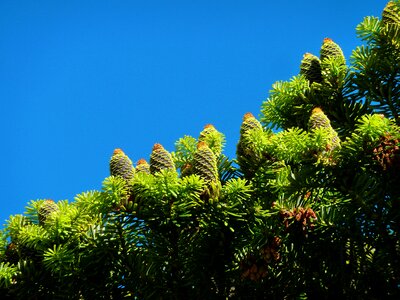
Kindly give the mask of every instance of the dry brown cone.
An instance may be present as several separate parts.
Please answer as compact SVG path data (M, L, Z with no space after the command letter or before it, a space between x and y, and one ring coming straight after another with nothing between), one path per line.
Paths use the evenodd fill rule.
M394 138L390 136L381 137L381 141L379 145L372 150L374 155L373 159L378 162L383 171L389 171L387 172L393 171L398 172L400 169L400 139Z

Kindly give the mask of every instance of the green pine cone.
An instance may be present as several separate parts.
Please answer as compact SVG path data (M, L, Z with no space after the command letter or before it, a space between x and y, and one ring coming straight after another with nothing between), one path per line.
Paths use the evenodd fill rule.
M311 116L309 120L309 127L311 130L314 129L322 127L325 128L330 128L331 126L330 121L326 115L324 113L321 108L317 107L318 108L314 108L311 114Z
M314 82L318 82L318 83L322 81L321 66L319 58L312 54L308 53L306 53L303 57L300 67L300 74L303 74L310 83L310 84Z
M170 169L175 170L175 165L169 152L165 150L161 144L156 144L153 146L153 150L150 157L150 173L153 174L157 173L164 169Z
M334 42L330 39L329 38L325 38L323 42L323 44L320 51L320 59L322 63L326 58L334 57L339 58L340 62L345 65L346 61L343 52L339 45Z
M194 156L194 173L198 175L202 178L207 182L217 182L219 178L217 164L217 160L214 154L205 142L200 141L197 146L197 150Z
M150 174L150 166L145 159L140 159L137 163L135 170L138 173L145 173Z
M250 130L255 129L262 129L261 123L250 113L246 113L243 118L243 121L241 125L240 132L240 136L236 151L237 157L237 161L239 166L246 178L251 178L255 172L254 167L254 163L257 159L254 154L252 150L246 144L244 134Z
M246 113L243 118L243 121L241 125L240 132L240 138L242 138L242 137L245 133L246 132L251 129L257 128L261 129L262 127L261 123L250 113Z
M217 157L219 157L222 151L224 138L223 134L218 131L212 124L207 124L204 128L202 132L200 134L198 139L199 143L200 141L205 142L214 153Z
M126 180L126 181L130 181L134 176L135 172L132 162L126 154L120 149L115 149L110 161L110 175L114 176L118 176Z
M53 200L49 199L47 200L45 200L38 210L38 214L39 224L42 226L50 214L59 210L58 206L57 205Z
M311 116L309 120L309 126L310 130L312 130L318 128L326 128L330 130L331 142L329 146L330 150L332 150L338 146L340 145L340 140L338 136L336 131L332 128L329 118L325 115L321 108L317 107L312 110Z
M382 13L382 22L385 24L396 24L400 25L400 8L398 4L392 1L389 1L385 7Z
M212 134L212 133L217 131L213 125L211 124L207 124L204 128L202 132L201 132L198 140L201 141L206 141L208 135Z

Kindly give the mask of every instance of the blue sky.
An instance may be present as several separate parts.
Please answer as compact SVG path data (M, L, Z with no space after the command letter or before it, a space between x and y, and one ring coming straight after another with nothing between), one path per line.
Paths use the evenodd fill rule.
M10 214L22 213L27 202L38 199L71 200L80 192L100 188L102 180L109 175L108 163L114 148L122 148L134 162L141 158L148 159L154 142L162 143L167 150L173 151L175 141L186 134L197 137L204 125L211 123L227 137L226 155L233 157L243 114L250 111L258 117L261 104L267 98L273 82L287 79L299 73L299 65L305 51L318 55L323 38L328 37L340 44L347 58L355 47L362 44L355 35L355 27L367 15L379 16L387 1L380 0L320 1L146 1L39 1L1 0L0 5L0 100L2 144L0 148L2 167L0 178L0 224L4 223Z

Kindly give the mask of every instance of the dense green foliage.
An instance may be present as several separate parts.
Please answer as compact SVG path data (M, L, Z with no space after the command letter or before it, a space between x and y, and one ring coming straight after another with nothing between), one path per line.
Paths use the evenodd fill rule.
M319 57L306 53L300 65L299 75L290 80L274 84L268 100L263 103L260 122L252 114L246 114L241 127L236 160L231 160L223 154L224 135L208 124L197 138L186 136L177 141L173 154L157 143L150 156L149 164L141 158L135 167L123 150L117 149L110 160L110 176L104 180L102 190L85 192L76 196L74 202L42 200L31 201L23 214L11 216L4 228L0 242L0 293L3 298L30 299L260 299L264 298L279 299L379 299L400 296L400 42L400 0L388 2L381 19L368 17L357 27L358 36L366 43L354 51L348 66L339 45L329 39L324 40Z

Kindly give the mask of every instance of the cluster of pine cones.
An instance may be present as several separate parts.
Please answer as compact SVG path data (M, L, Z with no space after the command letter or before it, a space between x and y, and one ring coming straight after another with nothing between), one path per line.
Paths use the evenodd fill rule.
M220 145L216 145L214 140L209 138L210 135L220 134L213 125L205 125L205 129L201 132L198 140L197 149L193 156L193 161L189 164L185 165L181 170L181 176L187 176L193 174L197 174L207 183L207 187L203 194L207 197L217 197L219 193L219 176L218 172L217 159L221 153L222 147L222 140ZM176 167L171 154L161 144L157 143L153 147L149 163L144 159L140 159L134 167L130 158L120 149L115 149L110 161L110 175L122 178L129 184L134 177L136 173L156 174L164 170L169 170L176 171ZM213 145L208 144L212 141ZM131 202L131 198L128 202Z
M291 210L284 210L280 212L280 216L283 221L285 227L287 231L300 229L303 234L307 234L308 230L314 227L313 221L317 219L315 212L310 208L297 207L299 208L294 208L290 211Z
M397 139L390 136L382 137L379 145L373 149L373 155L374 153L373 159L378 162L383 171L387 171L396 170L400 169L400 139Z
M320 83L323 81L323 77L327 67L326 64L329 58L333 58L339 61L341 65L345 65L346 61L342 50L339 45L335 43L332 39L325 38L322 45L319 58L313 54L309 53L304 54L304 56L300 66L300 73L303 74L310 83L310 86L313 82Z
M240 269L242 270L241 279L247 279L257 282L262 278L266 278L268 271L268 265L274 262L279 261L280 257L279 248L281 244L281 239L278 237L274 237L270 243L268 243L261 248L258 255L252 254L248 254L246 258L240 262Z

